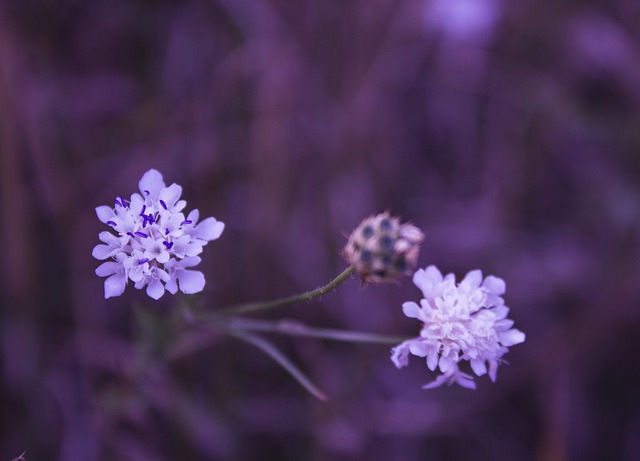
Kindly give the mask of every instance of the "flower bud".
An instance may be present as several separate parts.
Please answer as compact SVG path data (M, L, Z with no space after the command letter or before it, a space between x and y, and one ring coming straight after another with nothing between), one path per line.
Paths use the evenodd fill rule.
M420 245L424 239L424 234L419 228L407 223L402 224L398 217L391 217L388 212L365 218L351 234L343 251L343 255L347 262L352 266L365 282L377 283L396 282L402 275L411 275L416 265Z

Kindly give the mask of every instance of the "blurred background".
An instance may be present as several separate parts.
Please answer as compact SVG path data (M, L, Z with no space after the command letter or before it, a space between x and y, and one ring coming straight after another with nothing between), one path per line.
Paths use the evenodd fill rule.
M0 3L0 239L3 251L0 282L0 461L10 461L26 450L26 460L255 460L640 460L640 371L638 367L640 315L640 5L636 0L406 0L290 1L262 0L129 1L9 0ZM314 399L269 358L249 344L212 334L205 345L183 356L166 357L158 344L176 342L170 331L160 336L180 299L166 295L157 303L130 286L123 296L106 300L91 252L105 226L96 219L94 208L136 191L139 178L151 167L162 171L166 182L182 184L187 205L228 224L221 238L205 247L201 267L208 285L195 302L203 309L297 293L324 284L346 266L339 255L349 231L365 216L389 209L427 232L419 266L433 264L460 277L476 267L506 280L511 317L527 335L526 343L512 348L495 384L481 377L476 392L456 387L421 390L434 377L418 357L400 371L390 363L390 348L266 335L330 395L328 403ZM355 277L321 299L253 317L298 319L312 325L388 334L416 335L420 324L402 315L401 304L420 296L408 277L400 286L361 286Z

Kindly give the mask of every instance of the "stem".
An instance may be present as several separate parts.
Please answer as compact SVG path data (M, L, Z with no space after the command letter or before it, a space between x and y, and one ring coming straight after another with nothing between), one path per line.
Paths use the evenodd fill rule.
M229 328L227 331L229 334L247 342L260 349L280 365L310 393L321 401L328 401L327 395L322 391L292 362L270 343L255 334L240 330Z
M348 279L354 272L354 268L350 266L332 280L326 285L316 289L300 294L265 302L247 303L223 308L216 311L215 315L236 315L260 311L274 308L309 300L322 295L330 291Z
M381 335L372 333L344 330L310 327L300 322L293 320L282 320L274 322L266 320L236 318L222 321L227 327L236 330L245 330L269 332L293 336L297 336L319 338L336 341L377 344L388 344L397 345L410 338L403 336L399 336Z

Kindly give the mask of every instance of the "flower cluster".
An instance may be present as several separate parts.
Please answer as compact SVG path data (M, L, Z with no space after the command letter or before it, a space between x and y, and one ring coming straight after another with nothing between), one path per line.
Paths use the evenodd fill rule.
M369 217L362 221L351 234L343 251L343 255L347 261L356 271L361 276L363 281L373 283L394 282L404 275L411 275L416 264L420 246L424 238L423 232L417 227L407 223L401 223L398 218L390 216L388 212Z
M415 272L413 279L415 284L422 292L424 297L419 304L410 301L403 304L403 311L406 316L420 320L423 324L419 337L405 341L392 350L392 361L398 369L407 365L409 353L425 358L428 367L432 372L438 368L441 373L433 382L425 385L425 389L456 383L467 388L475 388L473 377L459 369L459 363L465 360L470 362L470 367L477 376L487 374L495 382L497 369L509 347L525 341L525 334L512 327L514 322L507 318L509 310L502 297L506 289L505 281L492 275L483 279L481 270L470 271L458 285L453 274L444 275L433 265Z
M99 238L103 243L94 247L92 254L98 260L110 259L96 268L96 274L106 278L104 285L105 298L121 295L130 280L138 290L146 287L147 295L158 300L166 290L173 294L179 289L184 293L190 294L201 291L206 283L202 272L187 269L200 263L200 259L197 255L202 252L203 246L219 237L224 229L224 224L211 217L198 223L199 213L196 208L185 217L182 211L186 205L185 201L179 199L183 189L175 183L166 187L161 174L153 168L145 173L139 182L140 194L134 192L128 200L120 196L114 200L114 207L102 206L95 208L99 220L111 227L118 235L106 231L99 233Z

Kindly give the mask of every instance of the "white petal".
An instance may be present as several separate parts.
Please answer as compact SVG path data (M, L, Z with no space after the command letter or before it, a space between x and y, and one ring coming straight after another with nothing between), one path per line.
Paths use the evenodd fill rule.
M198 209L194 209L188 214L187 219L188 220L192 221L193 223L197 223L199 219L199 213Z
M198 271L185 270L179 272L177 276L179 283L180 289L183 293L187 294L191 294L199 292L204 288L205 283L205 279L203 273Z
M95 259L102 260L103 260L111 256L111 254L115 249L106 245L98 244L93 248L92 255Z
M463 373L459 373L455 378L456 383L465 388L470 389L476 389L476 384L471 377Z
M156 262L163 264L169 261L170 257L170 254L166 251L162 251L154 258L158 261Z
M184 268L191 267L198 265L201 261L201 258L196 256L188 256L190 257L186 257L179 262L180 267Z
M102 264L96 268L95 272L97 276L104 277L109 276L116 273L117 269L121 266L117 263L112 261L109 261Z
M427 364L428 368L432 371L436 371L435 370L438 364L438 356L437 352L434 350L427 355Z
M477 376L482 376L487 373L487 369L486 364L484 360L471 360L470 363L472 369Z
M486 277L482 285L493 295L503 295L506 291L506 284L503 279L491 275Z
M427 384L422 386L423 389L431 389L439 387L444 384L446 383L449 378L448 376L444 375L439 375L435 380L430 383Z
M185 255L191 257L195 256L199 254L203 251L203 246L195 242L190 242L190 243L184 246L183 250Z
M419 306L414 302L405 302L402 306L404 315L410 318L415 318L419 319L420 318L421 310Z
M503 345L508 347L517 344L521 343L525 341L526 337L524 333L516 329L512 329L502 333L500 336L500 343Z
M168 187L164 188L160 191L158 199L164 201L168 208L172 208L178 200L182 192L182 187L174 183Z
M455 365L453 361L444 356L440 358L439 363L439 368L442 373L444 373Z
M499 365L498 361L494 359L489 361L489 376L491 380L491 381L495 383L497 375L498 364Z
M112 208L108 206L100 206L95 209L98 218L101 222L105 223L110 220L114 217L114 212Z
M171 294L175 294L178 290L177 281L177 277L173 276L166 282L165 286L166 290L170 292Z
M105 299L121 295L124 291L126 284L126 277L122 274L114 274L105 280L104 287Z
M162 284L159 280L153 280L148 286L146 291L147 295L156 300L157 300L164 295L165 290Z
M417 340L413 340L409 342L409 349L413 355L420 357L425 357L433 348L428 344L423 341Z
M148 195L153 198L157 198L160 192L165 186L161 173L154 169L151 169L145 173L139 182L139 189L145 199Z
M408 365L408 360L409 350L407 342L404 342L399 345L393 348L391 352L392 352L391 360L398 369Z
M206 241L210 241L219 238L224 229L225 225L223 222L217 221L215 218L211 217L204 220L195 227L190 233L193 237L201 239Z
M469 289L474 289L479 287L482 281L482 274L481 270L474 270L467 273L463 280L461 281L460 286Z

